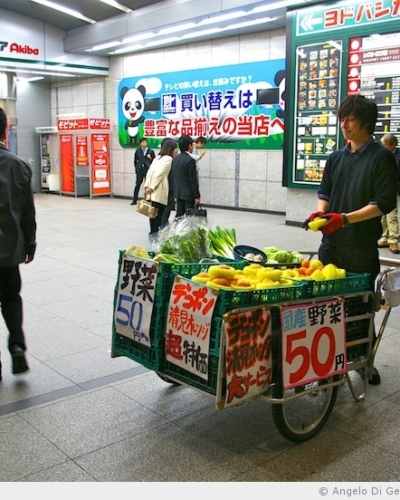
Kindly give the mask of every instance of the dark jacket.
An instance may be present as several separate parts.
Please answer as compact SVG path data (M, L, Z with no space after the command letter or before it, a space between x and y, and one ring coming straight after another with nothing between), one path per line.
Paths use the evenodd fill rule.
M178 200L193 201L198 198L200 198L196 165L195 161L187 152L183 152L174 157L172 163L172 169L174 192L174 198Z
M332 153L327 161L318 195L320 199L328 201L330 212L347 213L355 211L369 204L375 204L385 214L389 213L396 207L397 199L397 170L393 154L385 147L371 139L356 152L352 153L348 146ZM338 247L367 248L376 248L376 242L382 234L381 217L377 216L371 219L349 225L334 232L323 236L324 243L330 243Z
M26 255L34 255L36 247L36 227L35 212L31 182L32 173L30 167L21 159L9 151L0 143L0 267L7 267L16 266L25 261Z
M136 174L140 172L141 171L145 171L145 174L146 173L155 157L155 154L153 150L149 148L147 148L145 154L143 154L143 152L142 148L138 148L135 152L134 158L134 162L135 170ZM151 159L147 158L147 155L150 155Z

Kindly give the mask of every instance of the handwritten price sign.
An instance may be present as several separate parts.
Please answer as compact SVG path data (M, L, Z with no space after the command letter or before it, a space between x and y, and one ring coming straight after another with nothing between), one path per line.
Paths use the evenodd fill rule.
M150 331L151 320L154 302L155 286L157 275L157 265L155 263L125 254L121 263L117 288L116 308L114 312L114 319L116 332L142 344L149 346L151 345Z
M285 389L297 386L345 372L347 368L345 333L345 317L343 301L338 300L282 308L281 314L282 334L282 360L283 382Z

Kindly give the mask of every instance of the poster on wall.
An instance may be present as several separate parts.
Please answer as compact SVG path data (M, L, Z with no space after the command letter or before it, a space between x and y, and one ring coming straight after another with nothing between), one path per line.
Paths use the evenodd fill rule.
M391 133L397 136L400 144L400 74L399 70L400 60L400 33L390 33L392 34L376 35L351 38L349 42L348 61L348 75L347 90L349 94L361 93L376 101L378 108L378 120L375 130L375 137L378 141L385 133Z
M340 96L340 89L339 74L341 63L342 48L340 40L302 46L297 48L297 81L296 132L294 152L296 159L296 171L295 176L296 180L319 183L322 177L327 157L337 148L339 139L339 127L337 121L337 109Z
M285 99L285 60L276 60L169 73L127 78L120 81L118 89L118 136L120 145L124 148L137 148L140 137L147 137L150 147L157 147L166 136L176 139L183 135L206 137L210 148L242 149L282 149L283 139Z
M319 188L326 162L330 154L344 146L344 140L340 131L337 115L340 103L346 95L360 93L376 101L379 113L375 137L378 141L385 132L392 132L400 138L400 78L398 69L400 58L400 35L398 31L400 20L400 2L396 0L373 0L367 3L362 0L353 0L323 3L287 12L287 43L288 49L286 83L286 114L283 159L283 185L290 187Z

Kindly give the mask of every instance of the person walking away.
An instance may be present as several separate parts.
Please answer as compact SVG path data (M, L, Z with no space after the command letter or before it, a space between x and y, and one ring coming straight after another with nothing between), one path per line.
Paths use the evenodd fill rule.
M398 247L399 237L399 230L398 211L397 207L387 215L383 215L381 220L382 226L382 233L381 237L378 241L378 248L388 247L391 252L398 255L400 252ZM381 138L381 144L393 152L398 169L398 194L400 194L400 149L397 149L398 141L395 135L388 133Z
M155 159L155 154L153 150L148 147L148 143L147 139L143 138L139 140L140 147L135 151L134 160L134 164L136 175L136 184L134 189L133 198L131 205L137 204L139 192L141 186L146 177L149 168L151 163Z
M376 242L381 233L381 216L390 212L396 207L397 189L397 167L392 153L373 138L378 112L376 103L362 95L349 95L340 104L338 114L341 130L347 145L331 154L327 160L318 194L317 211L309 215L303 224L303 228L308 229L308 223L318 217L325 217L329 221L321 229L323 235L318 255L324 265L331 263L352 273L370 273L370 290L374 291L376 278L380 271L379 253ZM370 384L376 385L380 384L380 375L375 367L369 380ZM363 377L366 371L362 369L359 373Z
M170 139L168 139L163 142L159 155L157 155L150 166L145 182L145 192L146 198L151 199L152 205L159 209L156 218L150 218L150 239L154 239L157 234L161 224L163 213L168 201L168 195L169 189L168 176L171 170L172 159L176 148L176 142Z
M7 328L9 332L8 347L12 361L12 373L17 374L25 372L29 369L25 355L26 345L22 324L23 320L23 306L20 294L21 284L19 265L24 262L27 264L33 261L36 248L36 227L35 210L31 185L32 172L29 166L21 159L9 151L5 146L7 123L7 117L4 110L0 108L0 295L1 311ZM0 360L0 381L2 377Z
M176 201L176 218L179 218L186 214L187 208L194 208L195 205L200 204L200 195L196 165L196 161L192 158L191 154L193 151L193 140L189 135L184 135L178 140L180 153L173 158L172 165L174 192L174 197Z

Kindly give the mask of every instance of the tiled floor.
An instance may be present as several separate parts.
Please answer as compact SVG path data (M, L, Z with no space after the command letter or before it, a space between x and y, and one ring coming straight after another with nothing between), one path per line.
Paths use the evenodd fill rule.
M36 198L38 226L38 250L34 263L22 267L25 324L30 372L19 376L10 375L10 359L6 348L7 331L1 318L0 338L3 366L3 380L0 384L0 480L4 482L169 481L400 481L400 345L397 309L393 311L376 361L383 379L380 386L370 387L365 402L355 403L347 386L342 386L331 417L319 436L303 444L295 444L284 439L275 428L271 415L271 405L261 400L220 412L215 409L212 398L185 386L171 386L127 357L112 359L110 355L113 294L116 279L118 251L134 244L148 245L148 220L135 212L128 200L104 198L90 199L64 197L40 193ZM286 249L317 250L320 234L285 225L284 216L222 210L209 208L209 224L236 228L239 242L261 247L273 245ZM387 250L381 250L382 255L393 257Z

